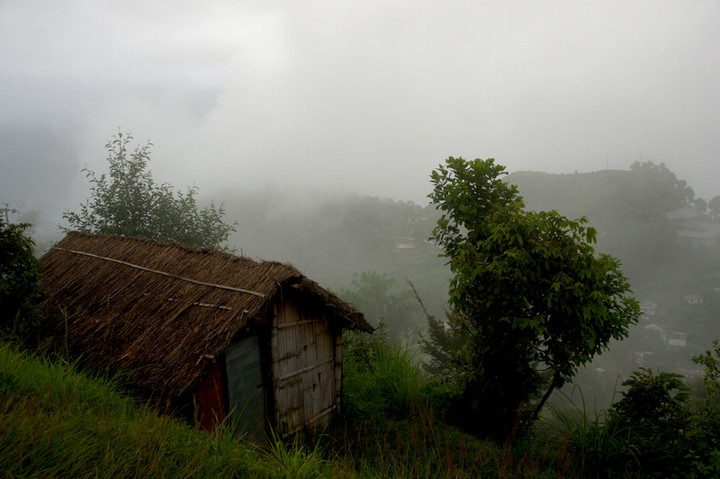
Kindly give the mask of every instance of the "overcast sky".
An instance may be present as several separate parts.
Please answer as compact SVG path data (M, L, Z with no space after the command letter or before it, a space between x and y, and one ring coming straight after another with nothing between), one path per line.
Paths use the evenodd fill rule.
M566 1L304 1L0 0L0 202L47 211L74 210L88 189L81 167L104 171L106 141L120 128L154 144L151 168L156 180L180 186L196 184L204 195L230 185L246 191L269 184L313 190L344 190L426 204L429 172L448 156L494 158L511 171L532 170L566 173L628 168L634 160L664 162L706 199L720 193L720 0Z

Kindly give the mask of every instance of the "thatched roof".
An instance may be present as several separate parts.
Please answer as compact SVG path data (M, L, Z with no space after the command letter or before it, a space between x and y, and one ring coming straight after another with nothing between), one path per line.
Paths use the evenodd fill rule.
M234 336L243 329L252 327L252 321L263 313L277 294L296 294L322 311L329 324L336 327L373 331L362 314L336 296L305 277L293 266L276 262L261 262L216 251L201 250L177 244L169 244L147 239L118 236L92 235L72 232L41 258L43 285L47 296L48 334L60 338L68 338L69 348L90 364L106 364L112 368L131 372L134 382L140 387L160 394L162 398L176 398L191 391L206 362L213 359L226 348Z

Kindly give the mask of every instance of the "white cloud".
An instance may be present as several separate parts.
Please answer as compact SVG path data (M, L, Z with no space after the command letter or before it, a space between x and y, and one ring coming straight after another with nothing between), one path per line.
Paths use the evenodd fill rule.
M715 59L720 38L720 4L714 1L653 0L633 2L514 1L510 2L245 2L35 1L7 0L0 4L0 57L3 61L0 123L44 122L69 128L81 161L102 168L104 142L119 126L155 143L153 169L158 179L181 185L196 183L203 190L230 185L247 188L276 183L300 183L309 188L347 188L363 193L422 201L428 189L427 175L445 156L494 157L512 170L587 171L605 167L626 168L640 155L666 164L707 197L720 191L707 171L719 155L720 65Z

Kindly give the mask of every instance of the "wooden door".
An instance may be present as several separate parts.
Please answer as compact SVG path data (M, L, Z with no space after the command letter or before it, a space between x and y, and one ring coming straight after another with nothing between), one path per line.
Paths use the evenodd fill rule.
M281 434L293 433L304 427L322 425L327 423L337 408L338 392L337 370L338 364L335 353L337 336L332 332L324 319L310 314L292 302L286 301L276 306L276 313L271 332L272 370L274 389L276 424Z

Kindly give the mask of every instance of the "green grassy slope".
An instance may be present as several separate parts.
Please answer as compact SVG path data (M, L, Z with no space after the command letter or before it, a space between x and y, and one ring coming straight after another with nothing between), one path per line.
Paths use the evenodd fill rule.
M355 382L354 395L361 394L365 405L359 409L356 397L353 417L346 416L312 443L270 441L271 445L260 446L231 436L225 428L212 435L198 430L179 420L163 415L120 392L117 382L89 376L64 362L53 362L17 351L12 345L0 341L0 477L15 478L61 477L66 478L152 478L156 477L195 478L267 477L278 478L353 477L366 478L393 477L555 477L571 477L574 469L572 459L542 445L499 445L468 436L434 418L431 410L415 399L401 413L387 408L387 400L379 400L379 390L387 390L395 402L402 386L396 379L396 371L409 368L408 357L388 356L388 374L370 377L352 373Z
M89 377L69 365L42 360L20 353L8 344L0 343L0 477L85 477L130 478L134 477L211 478L256 477L298 477L333 476L335 466L299 448L291 449L277 448L267 449L232 438L225 430L213 435L197 430L178 420L161 414L119 393L116 384L105 379ZM286 454L284 458L278 458L278 453Z

